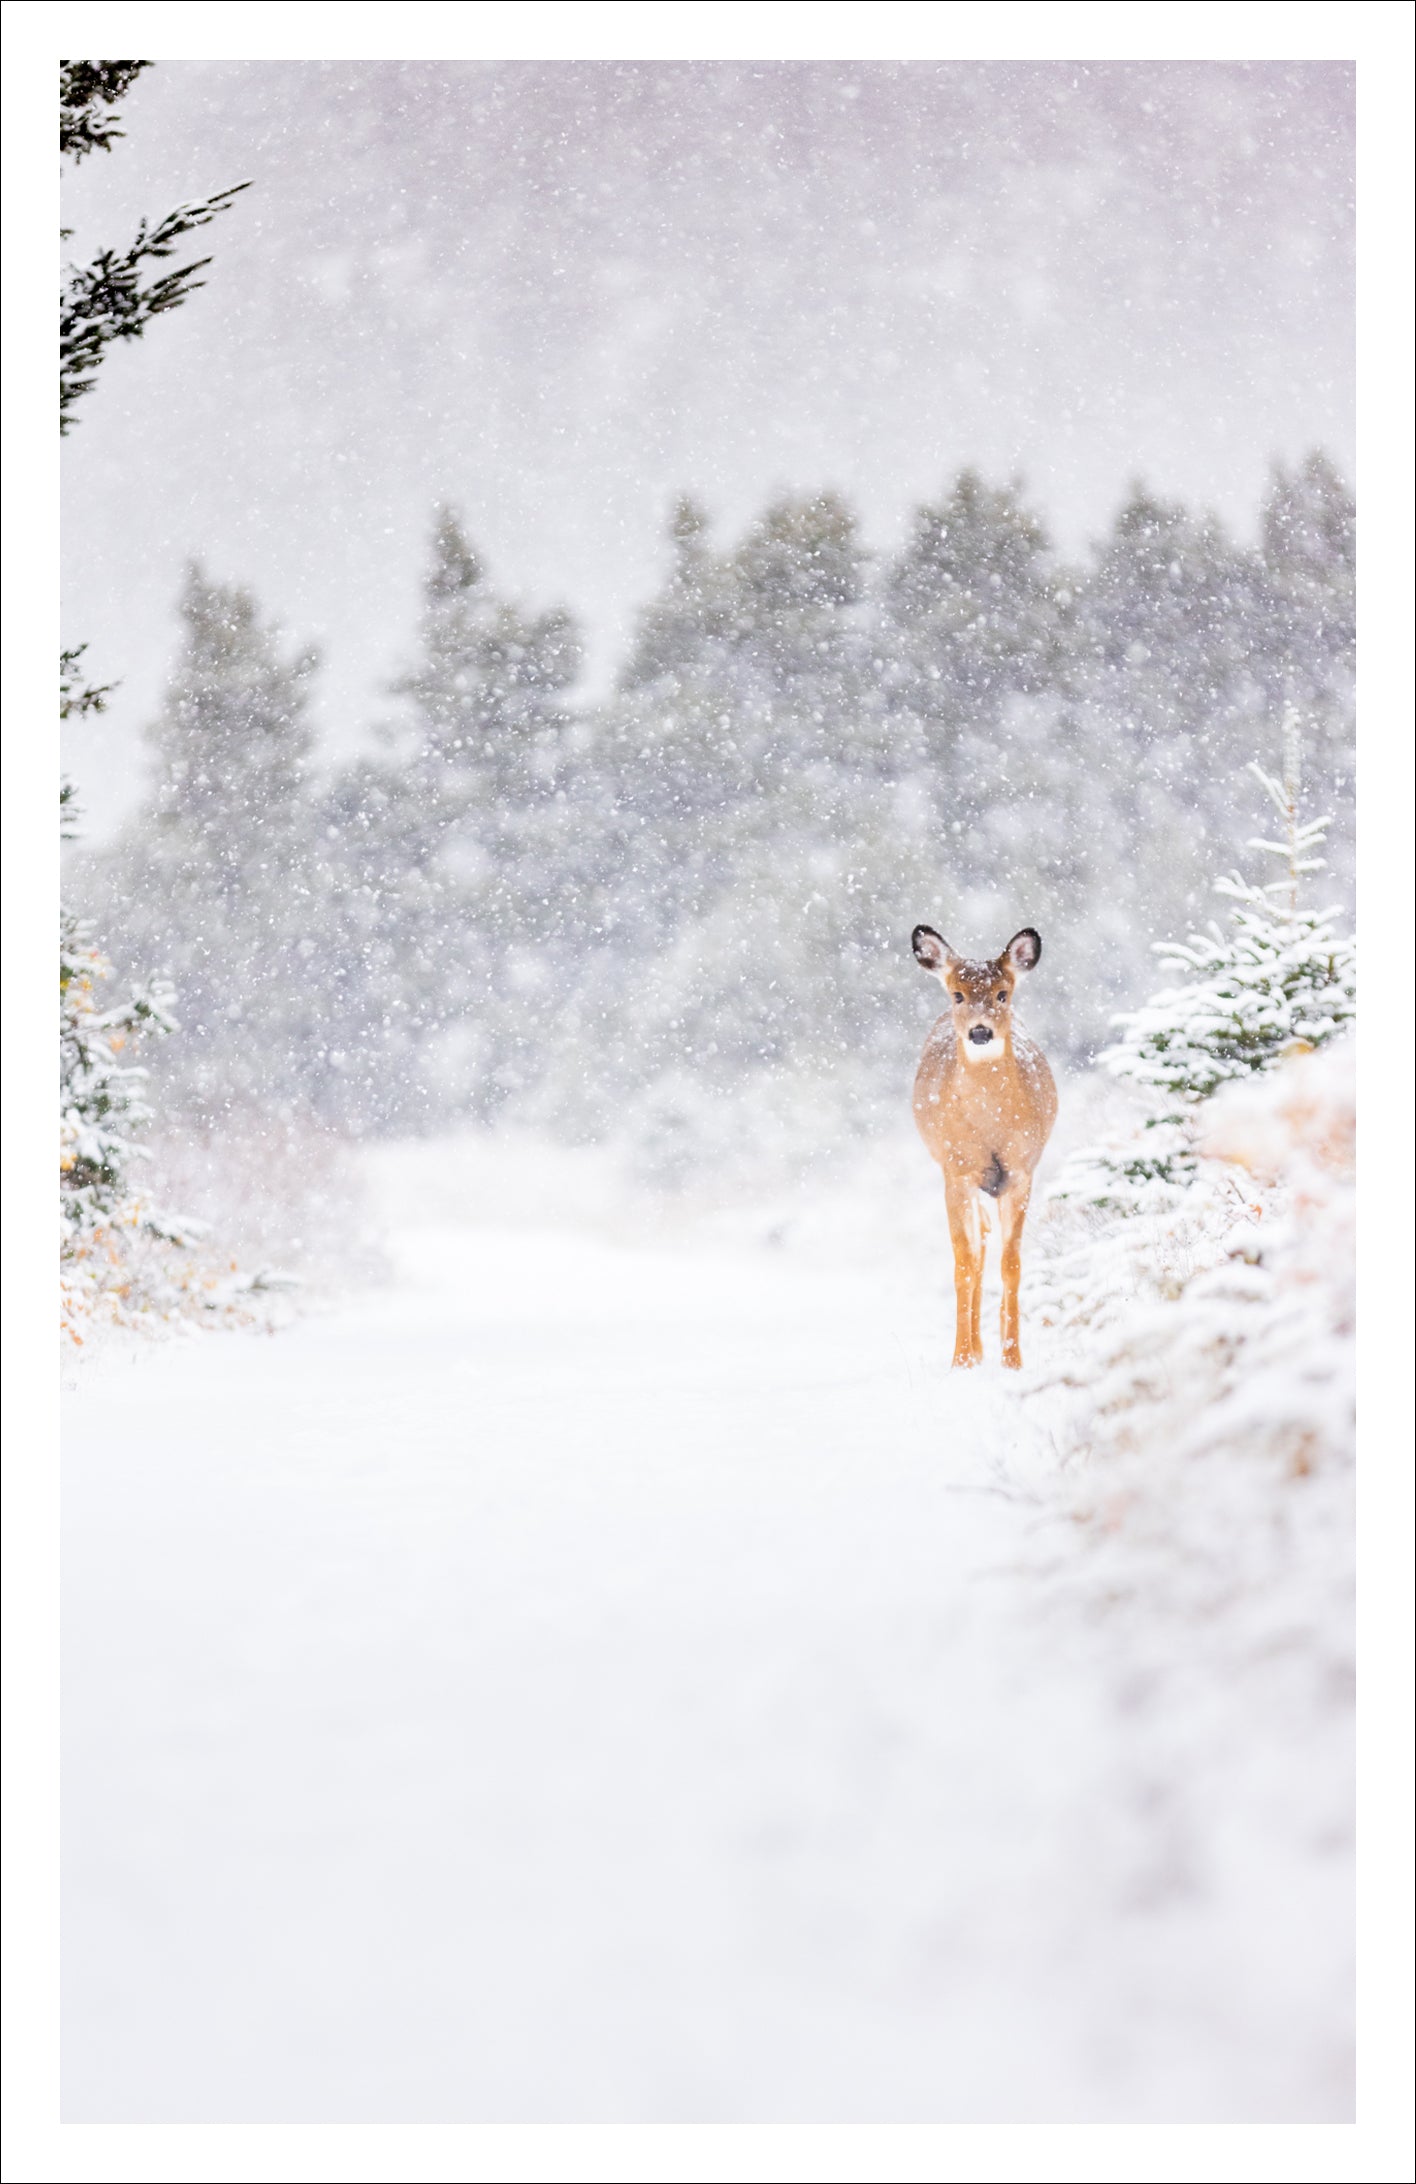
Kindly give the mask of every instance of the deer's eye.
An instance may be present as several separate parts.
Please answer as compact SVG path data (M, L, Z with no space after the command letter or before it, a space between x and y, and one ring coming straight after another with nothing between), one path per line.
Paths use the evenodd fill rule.
M997 999L1000 1002L1006 1002L1007 998L1008 998L1006 990L998 992Z
M961 1005L964 1003L965 996L960 992L953 993L953 998L956 1004Z

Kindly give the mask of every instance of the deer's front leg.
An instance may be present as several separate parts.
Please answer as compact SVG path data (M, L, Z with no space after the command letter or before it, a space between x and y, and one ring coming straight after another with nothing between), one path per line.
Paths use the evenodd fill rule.
M955 1268L956 1332L953 1366L969 1368L982 1361L982 1348L979 1336L979 1305L982 1277L982 1230L976 1190L971 1181L959 1180L945 1174L946 1201Z
M1001 1262L1002 1300L1000 1324L1003 1363L1006 1368L1019 1369L1022 1363L1019 1340L1019 1291L1022 1233L1030 1196L1030 1178L1024 1177L1011 1181L998 1200L1001 1228Z

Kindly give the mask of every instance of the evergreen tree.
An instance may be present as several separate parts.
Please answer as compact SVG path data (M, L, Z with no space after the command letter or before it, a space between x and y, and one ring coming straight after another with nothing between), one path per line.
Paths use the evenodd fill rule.
M974 471L965 469L943 500L917 508L910 540L886 574L882 600L882 644L896 710L914 715L924 726L923 751L930 766L949 770L962 741L991 731L1009 694L1033 694L1047 685L1056 641L1056 609L1049 540L1041 522L1021 501L1018 487L988 488Z
M1228 934L1214 923L1185 943L1165 943L1159 952L1167 967L1195 973L1185 984L1157 995L1144 1007L1121 1018L1124 1037L1101 1058L1112 1073L1161 1092L1173 1121L1227 1082L1266 1068L1295 1045L1316 1048L1345 1028L1355 1016L1355 944L1337 932L1335 906L1312 910L1300 901L1303 879L1325 868L1326 860L1317 854L1331 820L1300 818L1297 730L1289 724L1284 778L1275 781L1256 764L1252 769L1282 817L1282 839L1251 838L1248 847L1283 860L1283 875L1267 883L1250 883L1236 873L1216 881L1214 890L1234 902Z
M1149 941L1200 916L1216 843L1229 835L1235 792L1267 702L1258 660L1267 624L1264 575L1257 556L1231 540L1216 519L1194 514L1136 487L1079 585L1069 616L1059 674L1087 774L1098 791L1094 911L1113 926L1108 958L1122 990L1133 991L1144 976ZM1114 920L1118 896L1128 916Z
M751 788L742 703L735 682L734 654L743 643L747 617L733 555L712 550L705 513L685 495L671 512L671 564L666 584L640 616L636 642L614 694L594 716L575 779L574 798L593 835L594 847L585 929L603 935L608 944L602 970L617 984L614 955L654 957L665 935L704 911L713 891L720 844L731 835L732 815Z
M1149 829L1170 805L1194 809L1196 785L1215 787L1220 801L1204 814L1224 825L1230 768L1239 768L1242 751L1252 748L1253 718L1267 696L1256 658L1265 630L1264 574L1258 557L1231 540L1215 516L1196 517L1137 486L1120 511L1080 589L1067 648L1065 684L1075 704L1086 707L1096 724L1098 750L1131 770L1137 789L1137 816Z
M1313 450L1294 474L1276 463L1261 518L1263 559L1295 611L1284 634L1296 635L1300 609L1312 637L1327 655L1347 659L1355 642L1355 502L1328 456Z
M493 591L454 511L437 514L420 627L420 658L392 689L404 702L402 719L382 731L382 752L342 772L328 801L329 867L340 937L341 1000L359 1045L360 1091L375 1116L421 1121L439 1112L490 1111L532 1068L525 1025L525 993L534 986L567 904L570 856L565 792L572 725L564 696L579 672L579 643L572 621L561 611L529 616Z
M1303 883L1327 864L1319 852L1329 818L1303 819L1300 807L1301 746L1297 718L1291 714L1285 726L1283 778L1274 779L1255 763L1251 769L1282 818L1280 839L1252 838L1247 846L1282 861L1283 872L1273 881L1253 883L1236 874L1217 880L1214 890L1233 902L1227 933L1214 923L1185 942L1161 943L1157 950L1166 968L1187 978L1157 993L1143 1007L1115 1018L1123 1037L1100 1057L1108 1072L1147 1090L1154 1104L1139 1141L1128 1147L1092 1149L1073 1158L1051 1194L1129 1212L1187 1188L1197 1175L1196 1110L1225 1084L1271 1067L1287 1053L1321 1047L1356 1019L1355 942L1340 931L1336 906L1313 910L1303 902Z
M493 592L454 511L443 507L437 517L420 630L421 657L412 671L393 684L393 694L408 700L406 728L394 731L394 743L443 816L466 815L483 828L539 800L556 782L568 725L563 694L579 673L579 646L570 618L560 609L531 618Z
M1350 870L1354 854L1351 786L1355 769L1355 507L1350 491L1326 455L1314 451L1294 473L1277 464L1262 512L1262 559L1266 582L1267 627L1256 616L1258 675L1270 708L1293 707L1312 725L1311 765L1337 810L1337 844L1344 867Z
M225 895L249 885L251 872L267 875L301 832L300 805L314 741L305 713L318 656L310 649L288 660L281 657L275 628L263 621L254 597L241 587L210 581L197 563L190 565L179 604L183 643L161 710L146 732L155 759L154 808L156 830L172 844L171 859L185 878L200 873L213 892Z
M132 1164L144 1156L133 1135L151 1117L141 1093L147 1071L117 1057L148 1035L173 1031L171 987L157 978L133 988L126 999L107 1011L100 1006L99 987L113 972L86 923L67 911L60 913L60 969L61 1207L67 1258L93 1243L104 1230L138 1217L139 1200L132 1179Z
M1045 526L1023 500L1019 484L994 487L966 468L939 499L916 510L910 538L887 570L878 596L874 648L889 699L889 769L906 774L932 814L938 877L935 890L951 893L963 926L984 931L1024 899L1029 916L1074 927L1090 872L1069 822L1075 812L1084 836L1104 805L1104 782L1093 777L1075 716L1066 714L1058 693L1060 647L1074 578L1055 561ZM1044 1032L1055 1043L1066 1026L1059 1013L1070 989L1052 989L1040 999Z
M716 557L706 552L696 511L680 503L676 565L665 593L645 616L628 690L647 688L648 704L629 710L627 734L614 723L601 742L611 763L622 752L626 761L616 787L629 804L680 820L692 834L697 818L759 800L805 772L815 779L875 772L885 708L878 675L872 666L864 604L866 558L852 511L835 495L825 493L771 504L734 550ZM652 683L643 674L647 645L659 663Z
M135 1247L145 1240L185 1246L197 1232L193 1224L161 1212L137 1183L134 1172L146 1149L136 1140L151 1116L143 1093L148 1071L121 1055L135 1051L144 1039L174 1030L171 989L156 978L134 986L124 1001L103 1009L98 988L113 974L88 925L68 911L60 911L60 1099L61 1325L73 1341L82 1342L81 1323L103 1302L125 1315L169 1302L166 1283L135 1263Z
M671 569L663 591L641 614L634 646L619 679L620 689L631 690L660 683L682 684L702 662L707 648L725 633L728 613L727 588L722 560L712 553L709 542L709 518L700 503L685 493L673 505L669 526Z
M285 658L249 592L209 580L193 566L181 596L182 645L162 707L146 734L155 761L150 801L126 827L112 851L93 862L92 883L124 961L158 960L179 987L184 1037L161 1057L162 1090L194 1119L212 1125L238 1101L288 1100L318 1088L338 1047L319 991L321 924L314 865L314 812L306 783L313 737L305 714L316 657L311 651Z
M838 496L829 492L770 505L729 560L726 623L728 681L747 729L738 742L737 757L750 768L755 787L780 778L784 767L848 759L847 736L861 706L869 706L866 648L855 609L865 593L866 558L854 514Z

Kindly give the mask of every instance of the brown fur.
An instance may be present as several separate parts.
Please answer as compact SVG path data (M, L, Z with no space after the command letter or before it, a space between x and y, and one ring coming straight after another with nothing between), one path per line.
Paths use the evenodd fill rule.
M1056 1117L1057 1097L1052 1074L1041 1052L1013 1022L1013 998L1019 972L1037 961L1041 944L1030 928L1017 935L998 958L984 962L959 958L931 928L916 928L915 953L922 966L940 978L950 1002L928 1035L915 1080L913 1113L927 1150L942 1170L954 1257L957 1320L953 1364L968 1368L983 1360L979 1325L985 1218L980 1193L996 1200L1000 1214L1003 1297L1001 1316L1002 1360L1011 1369L1021 1366L1018 1315L1021 1239L1034 1174ZM981 1046L967 1040L969 1030L985 1025L993 1036Z

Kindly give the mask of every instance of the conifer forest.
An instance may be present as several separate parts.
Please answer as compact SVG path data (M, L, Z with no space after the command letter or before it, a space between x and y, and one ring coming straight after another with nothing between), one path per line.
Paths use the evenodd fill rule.
M918 916L986 935L1022 901L1039 925L1068 934L1067 978L1033 1004L1038 1029L1069 1063L1088 1060L1114 1009L1146 995L1154 942L1206 913L1209 885L1263 814L1248 762L1279 764L1285 715L1301 718L1313 791L1343 814L1340 857L1349 887L1353 758L1354 530L1350 491L1319 452L1275 476L1246 549L1203 516L1138 489L1088 563L1071 567L1051 549L1042 516L1016 490L964 471L916 511L903 553L871 556L849 505L827 492L773 503L738 540L715 541L705 512L686 495L671 512L671 568L606 701L575 702L581 640L570 616L505 597L455 509L431 515L420 619L364 754L340 768L319 764L307 713L319 662L281 635L266 602L193 566L181 593L181 642L148 743L146 798L115 843L84 870L85 898L129 971L160 963L183 995L183 1030L151 1063L163 1097L217 1130L225 1114L263 1104L355 1131L416 1132L467 1120L523 1119L580 1143L624 1133L636 1163L655 1176L751 1158L761 1114L805 1098L838 1143L871 1134L898 1101L920 1031L920 998L901 982L902 949Z
M63 63L60 1323L64 1402L64 2101L71 2123L1328 2124L1352 2119L1357 585L1352 416L1352 65L1241 61L71 61Z

